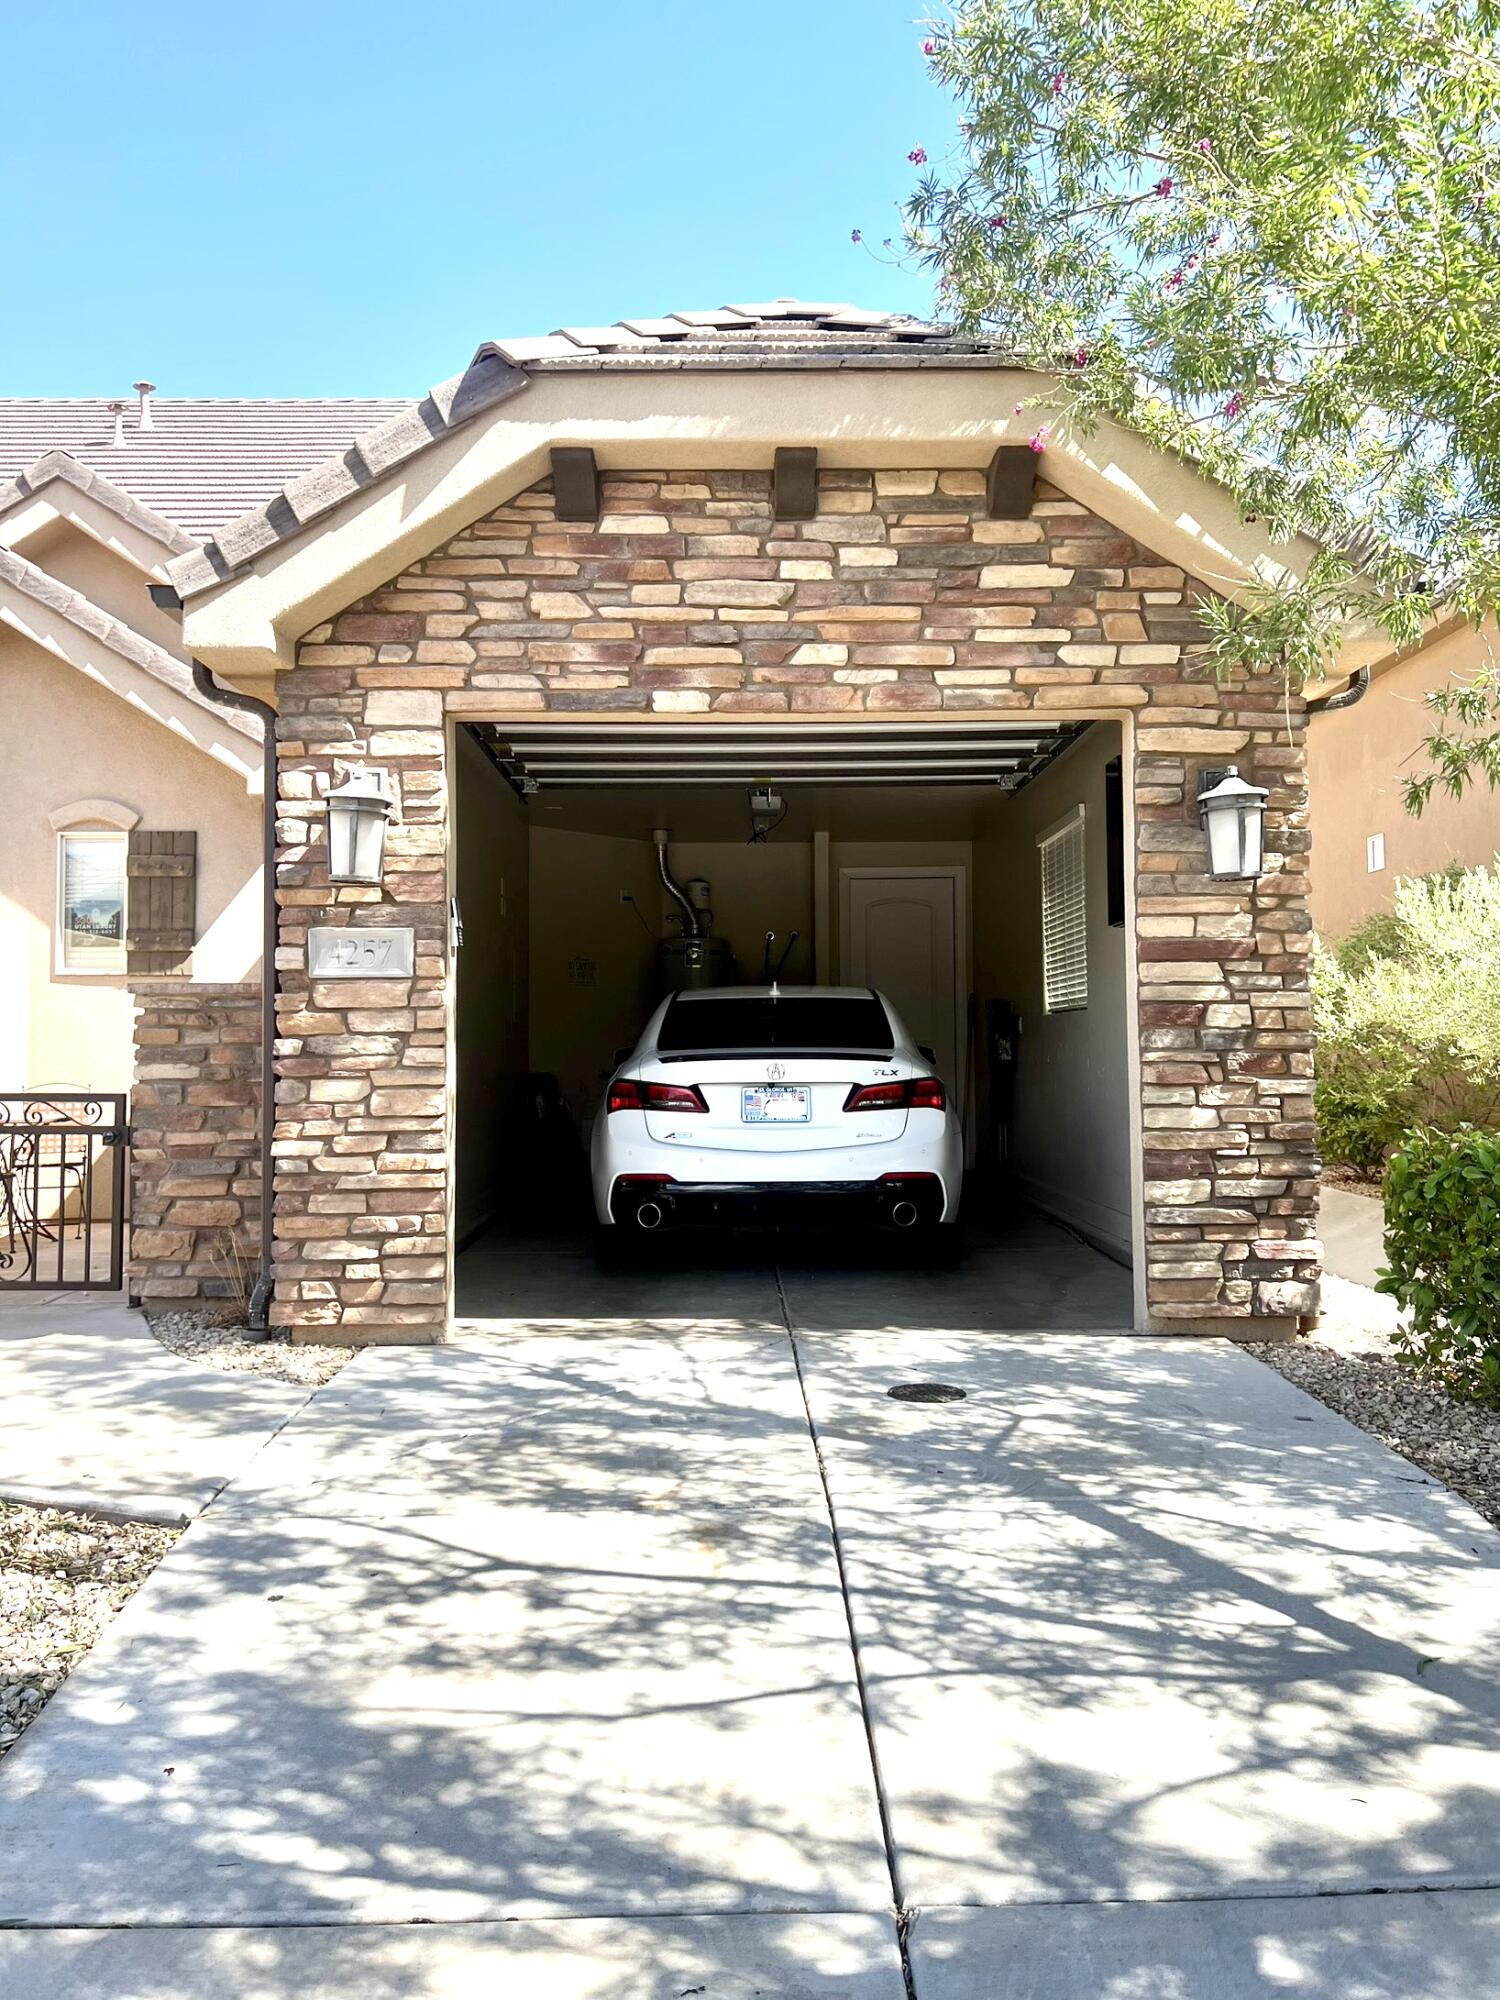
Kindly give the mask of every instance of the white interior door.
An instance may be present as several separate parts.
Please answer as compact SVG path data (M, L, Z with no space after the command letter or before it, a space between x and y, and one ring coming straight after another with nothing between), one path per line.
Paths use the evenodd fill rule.
M915 1039L936 1051L936 1068L962 1105L964 1044L963 1027L964 988L961 877L957 870L903 870L843 869L840 939L841 979L844 984L875 987L889 997Z

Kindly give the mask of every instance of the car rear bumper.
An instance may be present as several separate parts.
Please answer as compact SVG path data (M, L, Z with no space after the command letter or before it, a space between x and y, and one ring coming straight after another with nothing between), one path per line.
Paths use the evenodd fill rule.
M610 1198L610 1220L634 1233L645 1229L764 1227L803 1228L846 1226L901 1229L933 1225L944 1220L947 1203L943 1180L935 1174L895 1175L868 1182L785 1181L720 1183L668 1181L623 1177L615 1181Z

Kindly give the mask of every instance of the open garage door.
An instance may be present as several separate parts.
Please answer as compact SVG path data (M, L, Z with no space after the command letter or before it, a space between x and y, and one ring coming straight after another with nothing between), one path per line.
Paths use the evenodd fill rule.
M503 770L522 793L632 789L648 791L709 785L748 786L775 777L785 788L815 786L903 788L962 787L987 792L1020 789L1082 732L1079 724L959 722L877 723L862 717L858 723L796 722L770 726L751 722L600 724L534 723L481 726L479 733Z
M458 1232L493 1258L498 1241L583 1240L592 1214L586 1159L612 1071L668 993L697 986L878 988L907 1022L961 1118L970 1222L1033 1203L1122 1259L1130 1248L1126 1005L1117 726L1043 721L1005 720L531 719L474 724L459 732L456 877L466 939L458 970ZM663 872L658 831L671 833ZM1074 984L1055 985L1065 959Z

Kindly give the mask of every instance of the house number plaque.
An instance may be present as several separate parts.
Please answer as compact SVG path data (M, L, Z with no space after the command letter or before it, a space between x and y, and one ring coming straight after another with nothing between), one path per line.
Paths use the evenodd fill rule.
M411 977L414 971L414 930L410 928L369 929L339 928L310 928L308 935L308 973L315 978L376 978Z

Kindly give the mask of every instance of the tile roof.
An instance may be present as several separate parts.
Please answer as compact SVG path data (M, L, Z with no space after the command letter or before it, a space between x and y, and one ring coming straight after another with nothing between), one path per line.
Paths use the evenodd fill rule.
M708 370L952 366L1000 367L1018 365L1013 349L988 337L957 334L953 328L901 314L868 311L848 304L786 300L728 305L714 311L679 311L657 318L630 318L608 327L564 327L546 335L501 338L480 348L537 373L570 372L583 368Z
M17 479L48 453L61 452L200 541L245 512L269 503L291 479L347 450L356 438L415 408L416 398L221 399L152 397L153 430L140 432L135 398L126 399L123 447L113 445L114 417L105 398L0 398L0 487Z
M901 314L870 312L845 304L780 299L627 320L608 327L566 327L545 335L503 338L482 343L466 371L356 440L340 454L288 481L273 495L219 525L202 550L185 553L168 567L173 583L184 596L194 595L226 579L266 550L300 533L359 489L400 465L484 410L525 388L533 376L584 371L875 369L906 368L1004 368L1022 365L1007 344Z

